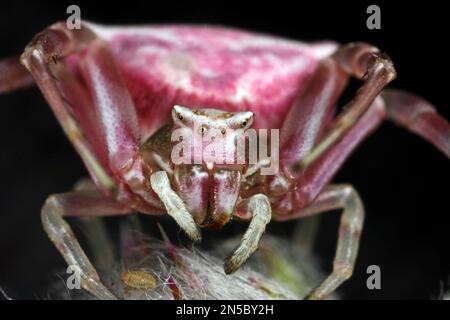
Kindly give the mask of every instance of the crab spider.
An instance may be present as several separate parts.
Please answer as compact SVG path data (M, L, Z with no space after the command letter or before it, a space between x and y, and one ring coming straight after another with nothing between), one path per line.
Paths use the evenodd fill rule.
M201 237L200 227L219 228L234 218L251 221L241 242L225 263L225 273L234 272L252 255L270 219L282 221L305 217L334 209L343 209L333 271L307 298L324 299L352 274L364 218L364 208L357 191L350 185L334 185L329 182L355 147L387 117L424 138L450 157L450 126L429 103L410 93L383 89L397 76L392 61L373 46L361 42L341 46L331 42L303 43L227 28L173 25L133 27L108 27L85 22L80 30L68 30L64 23L56 23L35 36L19 59L0 60L0 92L7 92L36 82L66 134L87 167L96 189L80 190L49 196L42 209L42 220L45 230L68 264L78 266L82 276L82 286L98 298L115 299L114 294L104 285L64 219L69 216L107 216L135 212L170 215L191 239L198 241ZM205 130L214 127L226 131L233 128L280 129L280 168L275 175L262 175L258 165L175 164L170 156L173 145L171 134L178 128L190 130L197 126ZM336 101L351 76L362 80L361 88L340 114L334 116Z

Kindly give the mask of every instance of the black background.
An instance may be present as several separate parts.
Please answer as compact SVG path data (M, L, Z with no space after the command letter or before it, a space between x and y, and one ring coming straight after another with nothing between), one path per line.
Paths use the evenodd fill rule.
M448 100L448 13L440 2L354 2L294 1L287 4L280 1L262 2L187 2L162 1L72 2L57 1L46 3L16 0L0 3L0 57L19 54L33 35L55 21L65 19L67 6L74 3L80 5L83 19L109 24L180 22L221 24L270 33L300 40L332 39L343 43L359 40L373 43L389 54L395 63L399 76L391 86L410 90L432 101L444 117L450 120L450 110ZM354 277L341 288L345 298L362 299L428 299L439 296L441 284L447 286L450 269L450 244L448 216L450 211L448 182L450 178L448 159L422 140L387 122L357 150L341 170L335 181L352 183L361 194L367 210L367 217ZM0 285L16 298L36 298L48 282L50 274L66 265L44 234L39 218L40 208L48 194L68 191L78 178L87 175L80 160L63 135L50 110L36 88L0 96ZM324 267L329 269L334 252L338 215L332 214L323 219L317 251L324 262ZM369 291L366 287L366 267L372 264L380 265L382 272L382 290ZM368 30L366 26L366 9L369 4L378 4L381 8L382 30ZM273 228L283 228L282 224Z

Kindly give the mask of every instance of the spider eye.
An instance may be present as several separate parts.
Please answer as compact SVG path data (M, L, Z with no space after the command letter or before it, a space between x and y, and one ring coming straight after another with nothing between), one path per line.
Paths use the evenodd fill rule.
M244 120L241 125L243 127L245 127L247 124L247 120Z
M221 134L224 135L225 135L226 131L225 129L221 129Z
M179 120L183 120L184 119L182 115L179 113L178 112L177 116Z
M202 135L206 132L206 127L202 126L201 125L200 131Z

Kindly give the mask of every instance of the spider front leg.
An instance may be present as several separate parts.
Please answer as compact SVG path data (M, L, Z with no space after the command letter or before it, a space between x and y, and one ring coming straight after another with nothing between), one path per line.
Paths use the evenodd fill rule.
M350 186L326 186L356 145L373 130L381 122L385 115L384 104L382 98L377 98L367 112L347 134L337 143L331 147L300 176L292 182L293 186L274 206L274 219L278 221L284 221L308 216L330 210L342 208L343 210L340 224L338 242L333 267L333 271L325 280L308 298L313 299L324 299L351 276L356 258L359 245L359 239L362 229L364 214L363 205L356 191Z
M344 134L359 118L364 113L381 90L396 75L391 63L377 48L366 43L352 43L342 47L332 56L325 59L318 65L307 86L301 93L291 107L281 129L280 140L282 148L280 155L281 162L287 167L295 166L299 170L311 163ZM333 119L336 102L346 85L349 77L353 76L360 79L364 77L364 83L353 100L349 104L343 114L339 115L339 120Z
M41 217L44 228L49 237L64 258L68 265L75 266L80 273L81 281L81 286L99 299L117 299L101 282L100 278L95 269L84 252L68 224L64 221L64 217L85 217L106 216L131 213L131 211L128 207L118 203L114 199L101 195L98 191L88 190L79 190L74 192L52 195L48 197L41 211Z
M361 203L361 210L351 210L351 200L355 203L360 202L355 190L350 190L348 186L341 188L348 190L336 192L336 186L324 187L336 173L345 160L361 141L380 124L385 117L399 124L408 128L432 143L450 157L450 125L444 118L440 117L432 105L419 97L408 93L396 90L388 90L381 95L385 100L378 97L366 113L337 143L332 146L316 161L295 180L296 189L288 192L274 207L274 220L284 221L308 216L314 214L342 207L344 211L341 221L340 234L334 264L333 273L311 294L309 298L324 298L341 284L351 273L357 252L359 235L362 226L363 212ZM360 227L355 229L346 227L343 219L346 214ZM356 235L350 238L343 236L347 233ZM345 234L343 228L348 229ZM353 208L359 208L355 204Z
M395 73L390 62L381 55L373 56L374 49L364 44L346 46L337 52L335 56L323 62L307 88L294 107L306 107L307 111L291 110L290 113L299 113L306 117L311 113L320 115L318 124L298 128L290 131L292 118L288 118L282 129L287 132L281 152L281 163L284 171L272 179L269 188L272 194L281 197L273 206L275 220L286 220L324 211L339 205L344 207L344 215L363 217L361 204L360 214L350 214L348 200L344 201L347 196L341 195L342 199L326 202L321 201L329 194L323 190L349 155L363 139L375 129L385 117L425 138L450 157L450 124L439 115L431 104L409 93L389 89L379 97L375 98L383 87L391 80ZM336 255L334 271L317 290L312 293L311 298L324 298L345 280L352 268L357 249L357 236L350 241L341 233ZM335 94L341 87L333 81L345 80L344 76L340 75L339 68L360 78L364 73L364 64L367 68L365 82L355 98L344 112L328 125L326 112L330 111L335 101ZM352 201L356 203L357 194L352 190ZM328 73L331 77L320 76ZM326 82L330 77L332 81Z
M340 223L337 247L333 264L333 271L315 290L306 297L308 299L323 299L333 292L346 280L352 275L353 270L358 250L360 237L364 219L364 209L363 204L356 190L350 185L328 185L311 205L304 209L297 212L289 217L291 219L309 216L336 209L343 209Z
M450 159L450 125L447 120L441 117L430 103L412 94L397 90L387 90L376 99L369 109L341 139L327 149L324 154L303 171L296 175L294 166L290 171L295 173L291 177L295 186L295 192L288 190L275 207L280 217L296 209L303 208L316 198L323 188L333 177L351 153L371 132L375 130L384 119L388 119L399 125L409 129L434 145ZM279 176L274 179L275 183L280 179L284 180L284 177Z
M158 197L148 182L152 174L159 169L155 166L150 166L146 164L139 150L140 132L134 104L108 45L100 39L85 24L81 30L68 30L63 23L57 23L37 35L22 55L22 62L29 70L49 103L67 135L81 156L99 188L107 194L111 194L117 189L119 198L137 210L144 212L161 212L165 207L174 209L173 202L182 203L181 199ZM85 83L81 83L68 69L63 60L68 54L82 54L79 64L80 75ZM198 231L192 228L184 230L195 239L199 238ZM186 216L184 207L179 207L179 216Z
M116 187L111 170L108 165L108 155L102 138L101 123L86 89L80 81L67 68L63 60L67 55L77 52L90 43L95 40L95 36L87 27L77 31L67 30L64 23L58 23L37 34L25 50L21 57L21 62L34 78L37 84L53 111L68 138L75 148L83 161L99 189L108 194Z

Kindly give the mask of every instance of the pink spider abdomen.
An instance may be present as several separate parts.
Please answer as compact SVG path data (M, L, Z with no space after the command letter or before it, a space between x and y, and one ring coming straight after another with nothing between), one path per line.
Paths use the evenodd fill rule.
M317 66L319 60L329 55L336 49L337 45L331 42L324 42L312 44L291 41L270 36L219 27L186 26L178 25L134 27L105 27L97 25L89 25L97 34L108 42L121 69L137 109L142 134L145 139L162 125L167 122L173 105L178 104L193 108L198 107L217 108L230 111L238 111L247 110L255 113L254 128L279 128L293 100Z

